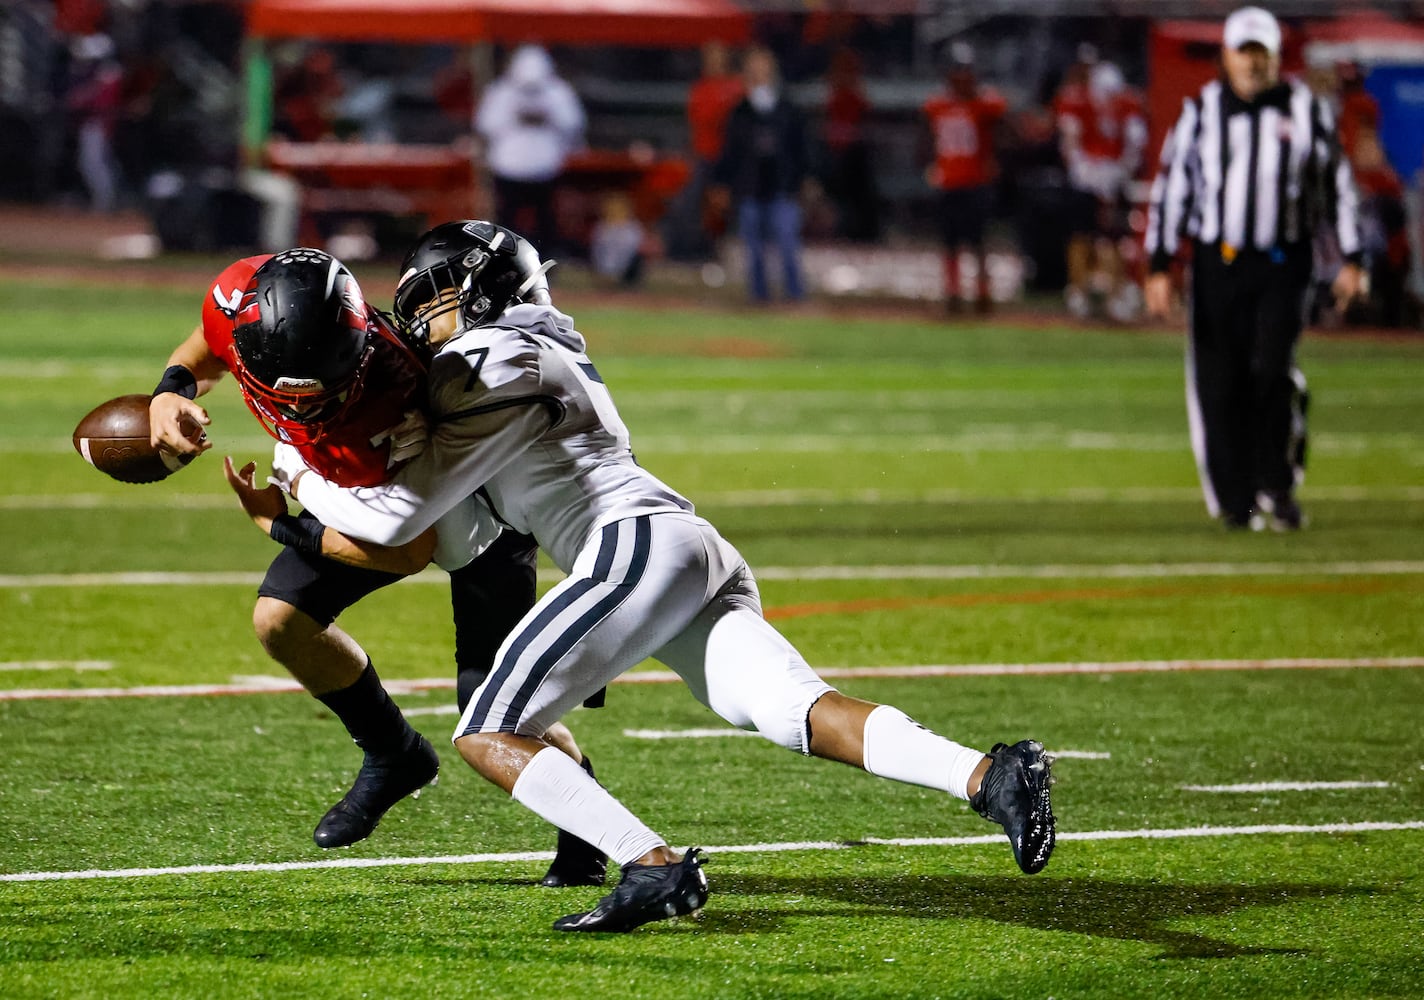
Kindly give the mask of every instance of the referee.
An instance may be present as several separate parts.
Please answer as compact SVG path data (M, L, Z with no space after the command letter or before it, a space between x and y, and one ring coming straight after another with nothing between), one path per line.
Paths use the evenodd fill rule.
M1262 8L1244 7L1231 14L1224 24L1221 77L1184 102L1182 113L1164 144L1152 191L1146 244L1151 270L1144 289L1148 313L1165 317L1171 304L1170 261L1184 243L1191 242L1190 333L1186 358L1187 402L1191 439L1208 512L1229 528L1298 530L1305 522L1294 492L1304 473L1306 382L1294 363L1312 279L1314 233L1331 226L1345 262L1333 280L1333 292L1342 306L1364 290L1353 178L1340 150L1329 108L1301 81L1279 77L1281 30L1275 18Z

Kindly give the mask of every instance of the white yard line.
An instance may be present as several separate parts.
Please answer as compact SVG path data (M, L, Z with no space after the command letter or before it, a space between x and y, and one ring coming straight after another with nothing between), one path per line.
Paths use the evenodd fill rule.
M0 882L43 882L238 873L278 873L307 870L352 869L446 865L498 864L550 860L554 852L540 851L390 858L340 858L305 861L37 872L0 873ZM1315 825L1262 825L1258 826L1086 831L1059 831L1058 841L1108 841L1134 839L1166 840L1239 836L1341 834L1395 831L1424 830L1424 821L1366 822ZM805 851L846 850L868 845L911 847L948 847L1003 844L1002 833L940 838L868 838L852 842L830 841L791 842L706 846L707 854L765 854Z
M34 661L20 661L0 662L0 672L61 671L87 672L94 671L107 671L113 668L112 661L88 660L70 661L48 660L36 660Z
M753 567L753 573L760 580L909 580L1034 579L1110 579L1328 575L1334 576L1383 575L1414 575L1424 572L1424 561L1359 561L1315 563L1144 563L1140 564L954 565L763 567Z
M1211 793L1255 793L1287 791L1344 790L1350 789L1389 788L1392 783L1385 781L1279 781L1269 782L1211 785L1180 785L1180 790Z
M695 728L675 730L637 729L626 729L621 732L623 736L635 739L658 740L707 739L730 737L756 737L756 733L727 726L722 728ZM1049 753L1056 759L1108 760L1113 756L1108 752L1050 749ZM406 711L407 716L415 712ZM443 713L447 710L442 708L439 712ZM449 711L454 711L452 706Z
M1171 433L1129 433L1033 425L1009 424L981 426L956 433L900 433L890 430L845 434L639 434L639 453L666 455L694 455L760 453L770 450L790 454L952 454L1052 452L1075 451L1147 453L1175 453L1187 449L1186 435ZM1418 453L1424 445L1424 437L1406 432L1370 434L1326 433L1311 436L1311 451L1320 454L1362 454L1395 451ZM0 438L0 455L53 455L72 451L72 442L63 438ZM271 446L268 440L247 437L225 439L223 446L227 453L264 451Z
M1068 487L1051 491L1027 490L991 495L959 488L896 490L824 488L699 491L694 499L704 506L775 507L816 504L850 504L861 505L1034 503L1039 504L1108 503L1136 504L1154 501L1198 502L1201 494L1195 487ZM137 491L112 494L91 493L14 495L0 496L0 510L145 510L152 509L237 510L236 501L230 494L179 493ZM1344 485L1311 487L1306 492L1306 500L1389 501L1424 499L1424 486L1372 486Z
M1299 658L1224 660L1178 660L1004 664L916 665L819 668L816 673L827 679L848 679L1089 674L1336 669L1424 669L1424 657L1395 657L1391 658ZM227 684L0 690L0 701L26 700L243 695L299 692L304 690L296 681L274 675L242 676ZM456 686L453 678L426 678L411 680L384 680L383 685L393 694L450 690ZM615 684L679 683L676 672L646 668L616 677Z
M458 704L444 704L432 706L403 707L402 712L406 717L425 716L433 716L460 715Z
M721 728L699 728L676 730L628 729L622 730L625 737L648 740L697 739L732 737L755 737L755 733L728 726Z
M793 581L1039 579L1155 579L1272 576L1381 576L1424 574L1424 561L1388 560L1324 562L1055 564L1043 565L957 564L834 566L754 566L754 575L761 580ZM257 586L263 578L262 572L229 571L211 572L161 572L66 573L62 574L0 574L0 589L27 589L121 586ZM428 569L399 583L446 584L448 579L444 571ZM539 570L539 580L552 584L565 576L553 568Z

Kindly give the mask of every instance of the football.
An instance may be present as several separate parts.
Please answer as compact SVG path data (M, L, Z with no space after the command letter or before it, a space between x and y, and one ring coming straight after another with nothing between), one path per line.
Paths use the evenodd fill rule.
M163 453L151 446L149 434L149 394L131 394L117 397L101 404L84 416L73 432L73 446L90 465L119 481L129 483L150 483L162 480L186 465L191 457Z

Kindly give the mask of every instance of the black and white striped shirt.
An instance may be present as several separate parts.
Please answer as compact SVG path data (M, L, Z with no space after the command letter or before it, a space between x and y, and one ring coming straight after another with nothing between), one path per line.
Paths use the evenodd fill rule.
M1356 192L1348 161L1342 156L1330 108L1298 80L1285 80L1246 103L1219 79L1206 84L1198 95L1187 99L1177 123L1164 142L1159 170L1152 186L1146 244L1153 272L1166 270L1183 237L1237 251L1248 248L1267 251L1307 242L1320 225L1332 225L1344 258L1358 263L1360 255Z

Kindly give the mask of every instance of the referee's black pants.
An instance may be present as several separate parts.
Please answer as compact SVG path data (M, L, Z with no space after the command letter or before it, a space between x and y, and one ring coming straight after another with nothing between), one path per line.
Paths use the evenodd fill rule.
M1197 243L1193 256L1190 331L1187 353L1187 402L1192 444L1209 514L1240 524L1249 520L1255 510L1257 494L1290 495L1303 472L1305 382L1295 365L1295 351L1303 326L1313 258L1308 244L1275 251L1244 250L1231 257L1219 245Z

